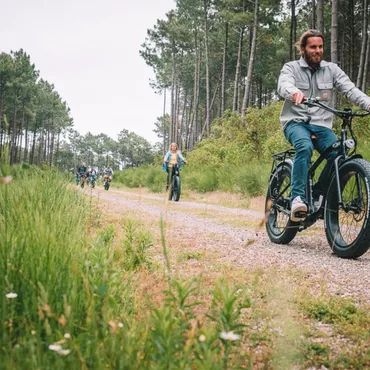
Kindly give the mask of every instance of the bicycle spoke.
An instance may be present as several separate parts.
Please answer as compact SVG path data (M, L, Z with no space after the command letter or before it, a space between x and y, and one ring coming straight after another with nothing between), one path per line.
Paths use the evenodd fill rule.
M340 228L340 234L346 244L351 244L356 240L364 224L366 211L367 211L363 204L367 204L367 199L363 198L366 194L365 185L362 178L357 174L353 174L347 182L342 192L342 198L344 206L338 210L338 217Z

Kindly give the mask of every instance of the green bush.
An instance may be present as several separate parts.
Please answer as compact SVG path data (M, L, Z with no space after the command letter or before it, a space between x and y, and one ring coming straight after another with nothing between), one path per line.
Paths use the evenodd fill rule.
M189 189L203 193L213 191L217 189L218 181L217 173L214 168L206 166L201 166L195 169L193 168L186 173L183 177L182 183L186 184Z
M269 175L269 171L266 166L265 169L261 165L257 164L253 164L239 169L238 174L236 178L236 184L242 194L247 194L252 197L261 195L265 194L267 187Z

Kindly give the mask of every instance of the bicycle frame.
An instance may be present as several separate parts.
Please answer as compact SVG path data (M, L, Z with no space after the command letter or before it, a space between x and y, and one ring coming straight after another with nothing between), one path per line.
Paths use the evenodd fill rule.
M326 149L310 167L308 173L308 183L307 200L312 212L312 180L316 170L325 159L325 158L331 151L336 150L337 154L334 160L333 166L336 180L338 201L339 206L347 211L349 210L343 203L343 201L340 187L339 166L346 161L353 158L362 158L362 155L356 154L357 142L352 130L352 121L353 117L358 116L362 117L370 114L369 112L363 113L358 113L349 108L347 108L341 111L327 106L323 104L317 99L308 99L303 103L309 106L318 106L332 113L342 119L341 130L339 138L333 145ZM348 139L347 129L352 137Z

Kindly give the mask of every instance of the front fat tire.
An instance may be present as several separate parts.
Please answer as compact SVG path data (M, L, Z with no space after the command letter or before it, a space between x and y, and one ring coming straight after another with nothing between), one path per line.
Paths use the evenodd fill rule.
M356 158L343 164L339 171L340 181L343 203L352 205L358 207L358 211L352 211L346 212L338 207L338 201L336 179L332 177L328 190L325 208L325 231L328 243L335 254L343 258L356 258L366 253L370 246L370 226L369 222L370 196L369 183L370 185L370 163L363 159ZM362 195L362 203L360 200L357 183L356 176L357 174L359 177Z
M172 184L169 189L168 197L168 201L169 199L171 201L173 197L173 189Z
M286 201L283 203L290 203L286 200L290 197L290 187L292 168L290 164L286 163L283 164L279 164L272 177L267 192L265 207L265 220L266 230L270 240L276 244L287 244L293 240L298 231L299 223L290 220L289 216L278 210L274 205L273 199L284 189L283 197Z
M174 179L173 184L173 197L175 201L179 201L181 193L181 188L180 179L177 175Z

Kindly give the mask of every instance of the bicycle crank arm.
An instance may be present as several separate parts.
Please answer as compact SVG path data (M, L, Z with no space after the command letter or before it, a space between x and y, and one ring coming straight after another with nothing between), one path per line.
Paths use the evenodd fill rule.
M290 216L290 211L278 204L274 204L274 207L279 211L289 216Z

